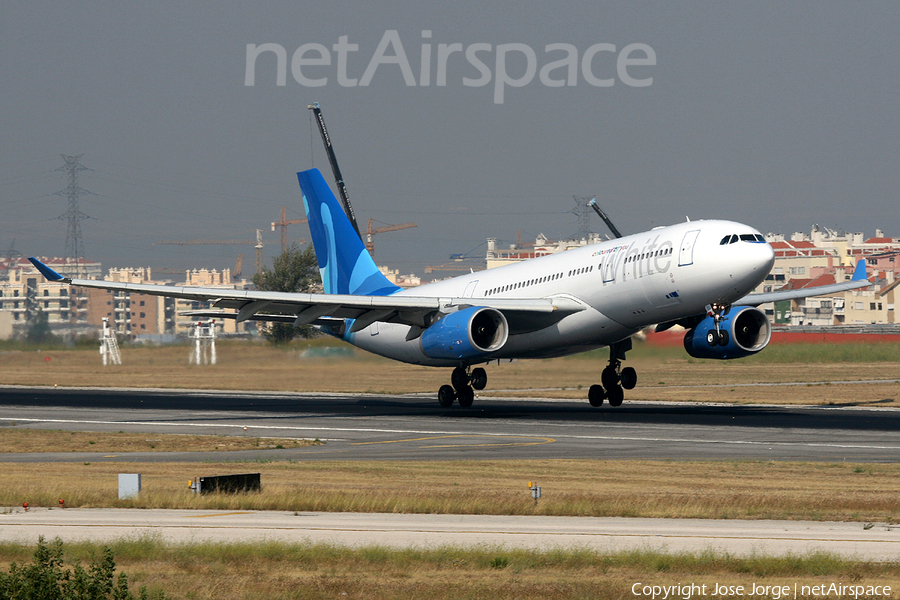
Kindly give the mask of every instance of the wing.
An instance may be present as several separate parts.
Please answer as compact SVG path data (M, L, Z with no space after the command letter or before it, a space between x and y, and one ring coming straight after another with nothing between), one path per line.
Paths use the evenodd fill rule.
M865 259L860 259L850 280L838 283L814 287L755 294L750 294L734 302L731 306L758 306L763 303L833 294L849 290L867 287L872 284L867 279ZM675 325L680 325L688 329L695 327L706 315L700 314L692 317L661 323L656 326L655 331L660 332L669 329Z
M867 287L872 284L867 279L865 259L859 259L851 279L844 282L814 287L755 294L751 294L733 303L733 306L757 306L764 303L833 294L849 290Z
M447 298L404 296L369 296L361 295L292 293L130 283L66 278L35 258L28 258L47 280L64 282L74 286L104 289L201 301L211 301L218 311L193 311L185 314L193 316L232 318L239 322L250 320L292 323L296 326L334 323L333 319L353 319L349 333L359 331L376 322L399 323L425 329L438 319L440 314L474 305L491 307L503 312L509 321L510 333L522 333L546 327L568 315L585 309L584 305L568 298L524 299L497 299L483 302L467 298Z

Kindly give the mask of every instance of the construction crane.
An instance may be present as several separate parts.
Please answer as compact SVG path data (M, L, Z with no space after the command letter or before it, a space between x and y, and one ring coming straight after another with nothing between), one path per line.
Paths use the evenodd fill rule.
M615 238L621 238L622 235L609 218L606 214L599 206L594 198L589 201L587 205L592 208L605 223L613 234Z
M241 276L242 262L243 258L243 254L239 254L237 258L236 263L235 269L232 275L233 279L237 279Z
M463 265L458 263L456 264L447 264L431 266L424 266L424 274L430 274L435 271L465 272L481 271L485 269L481 267L476 268L474 265Z
M398 225L392 225L386 224L382 227L373 227L375 220L370 218L368 224L365 246L372 258L374 258L374 238L375 234L399 230L416 227L416 223L406 223Z
M308 105L308 109L312 110L315 117L333 173L344 210L358 236L362 241L362 236L359 229L349 198L345 183L340 171L336 158L331 140L324 123L324 118L321 111L319 102Z
M159 267L155 267L151 269L152 274L181 274L185 273L188 269L180 268Z
M315 116L316 122L321 135L344 210L358 236L363 240L354 212L350 203L346 185L338 165L332 142L327 131L319 102L314 103L307 106ZM365 246L371 256L374 257L374 234L399 230L418 226L412 222L399 225L388 225L377 228L373 227L374 219L369 219L368 227L366 233Z
M260 229L256 229L256 240L221 240L203 239L178 241L166 240L154 243L154 245L176 245L180 246L193 245L253 245L256 250L256 272L259 273L262 268L262 256L263 242ZM265 243L272 243L270 240Z
M284 206L282 206L281 213L281 217L280 221L274 222L271 223L271 230L275 231L277 226L281 228L281 241L282 253L286 252L287 248L287 225L307 223L308 219L307 218L287 220L286 217L286 210Z
M263 247L260 229L256 229L256 242L255 246L256 252L256 258L255 273L258 274L262 271L262 251Z

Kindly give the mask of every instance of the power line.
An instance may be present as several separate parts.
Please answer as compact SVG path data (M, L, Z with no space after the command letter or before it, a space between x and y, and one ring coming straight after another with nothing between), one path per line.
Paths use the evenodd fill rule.
M82 155L73 156L61 155L66 164L55 171L62 171L66 173L68 185L65 189L54 193L54 195L67 197L68 203L68 210L56 219L67 221L67 229L65 253L65 258L70 262L74 262L77 276L83 276L84 251L81 230L81 221L92 217L80 211L79 202L79 197L92 193L78 186L78 175L80 171L91 170L79 163Z
M573 196L576 206L571 212L578 218L578 226L577 239L588 239L591 233L590 218L591 209L587 203L591 198L583 197Z

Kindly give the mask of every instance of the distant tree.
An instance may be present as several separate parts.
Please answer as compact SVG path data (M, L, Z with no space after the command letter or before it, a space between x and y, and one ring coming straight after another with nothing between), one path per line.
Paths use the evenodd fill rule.
M265 267L253 277L253 282L258 290L298 293L310 293L320 282L320 276L316 257L312 244L303 249L296 244L292 244L287 250L274 259L272 268ZM274 323L262 334L276 345L286 343L310 328L297 328L290 324Z
M47 343L56 340L56 337L52 332L49 325L47 314L40 310L32 314L25 337L28 342L35 343Z

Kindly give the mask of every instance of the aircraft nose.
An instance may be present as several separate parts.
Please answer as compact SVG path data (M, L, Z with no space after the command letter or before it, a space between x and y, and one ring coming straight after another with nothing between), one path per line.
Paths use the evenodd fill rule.
M759 251L760 269L767 274L772 270L775 262L775 252L772 246L768 242L759 244Z
M771 271L774 265L775 259L775 251L769 243L751 243L744 253L741 268L744 278L750 289L755 288Z

